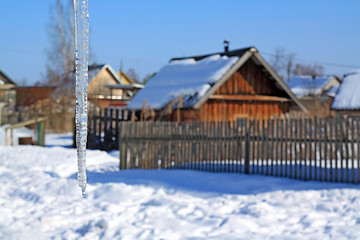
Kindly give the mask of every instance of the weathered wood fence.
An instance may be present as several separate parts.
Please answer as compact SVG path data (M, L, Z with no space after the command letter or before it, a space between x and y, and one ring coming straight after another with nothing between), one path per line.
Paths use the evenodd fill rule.
M207 122L195 123L157 122L130 122L118 121L115 127L119 130L119 139L114 142L119 143L120 155L120 169L140 168L149 169L191 169L216 172L236 172L287 177L308 180L360 183L360 173L359 169L360 161L359 147L360 143L360 134L359 118L348 118L324 119L317 118L313 119L283 119L261 120L240 120L232 122Z
M121 122L130 120L131 112L123 108L107 108L102 111L100 109L90 117L88 127L88 138L87 145L88 143L88 148L106 150L118 149L119 145L119 131Z

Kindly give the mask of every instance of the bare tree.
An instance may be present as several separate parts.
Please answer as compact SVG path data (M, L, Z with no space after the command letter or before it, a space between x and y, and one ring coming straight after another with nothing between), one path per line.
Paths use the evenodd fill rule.
M69 0L66 6L59 0L55 0L55 7L53 4L50 8L50 19L47 31L48 36L50 45L49 49L47 49L47 72L46 77L48 78L46 82L53 84L59 84L64 81L66 82L70 80L70 74L73 70L75 61L74 48L74 26L73 1Z
M290 81L289 80L293 71L294 65L295 53L286 50L285 48L281 47L277 47L272 55L272 57L270 63L273 69L277 72L280 77L284 78L284 74L286 74L286 80Z
M284 66L284 64L286 52L285 48L281 47L276 47L274 53L272 56L271 63L272 68L279 74L283 70Z
M140 79L139 81L139 77L135 70L136 69L131 68L129 69L128 70L126 74L136 83L139 83Z
M291 52L287 54L286 59L286 72L287 76L286 80L289 81L290 81L294 66L294 59L296 54Z
M148 81L149 80L156 75L156 72L155 72L151 74L148 74L144 77L143 82L143 84L146 84Z
M293 70L294 75L319 75L323 74L324 70L324 67L320 65L317 64L311 65L296 64L294 71Z

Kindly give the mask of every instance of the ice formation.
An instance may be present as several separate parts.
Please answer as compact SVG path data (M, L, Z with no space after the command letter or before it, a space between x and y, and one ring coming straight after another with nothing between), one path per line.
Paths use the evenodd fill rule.
M75 30L76 64L76 87L75 91L76 95L76 136L77 152L78 174L78 184L80 187L84 196L87 183L86 176L86 153L87 131L87 99L88 77L88 61L89 51L88 47L89 37L89 25L88 4L88 0L74 0L75 24Z

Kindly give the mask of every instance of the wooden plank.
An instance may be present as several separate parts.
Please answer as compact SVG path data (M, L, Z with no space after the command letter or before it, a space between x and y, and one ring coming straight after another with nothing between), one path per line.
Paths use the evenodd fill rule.
M308 119L305 118L304 121L304 153L303 157L302 166L303 173L302 175L304 180L308 179L307 178L307 154L308 136Z
M283 170L284 164L284 156L283 152L284 148L284 120L282 117L281 119L278 126L279 131L280 143L280 163L279 176L284 176L284 168ZM286 147L285 148L286 150Z
M294 166L294 177L295 179L299 178L298 173L298 169L299 151L298 147L299 143L299 137L300 131L298 131L299 129L299 122L302 120L296 119L295 120L294 139L294 162L293 160Z
M270 129L270 119L267 120L266 135L266 175L269 175L270 171L269 166L270 168L270 159L269 161L270 155L270 145L269 141Z
M263 118L262 123L262 146L261 150L262 154L261 163L261 174L265 174L265 164L266 152L265 154L266 149L265 144L266 146L266 138L265 134L266 134L265 120Z
M271 139L270 156L270 172L271 176L274 176L274 172L275 164L276 161L274 157L274 141L275 143L274 134L274 119L271 119Z
M345 160L346 158L345 166L346 170L345 172L345 176L346 182L350 183L349 174L350 167L349 164L349 120L347 117L345 120L344 118L345 124L345 135L344 133L345 141Z
M329 121L329 129L330 147L329 158L330 162L329 169L329 177L330 181L334 181L333 177L333 138L333 130L334 126L333 122L333 118L330 118Z
M293 139L293 126L294 120L292 119L290 119L290 123L289 127L290 133L290 146L289 151L290 149L289 158L289 177L292 178L293 178L293 158L294 160L293 155L293 145L295 141Z
M318 176L317 171L318 171L317 164L317 158L318 144L317 146L318 138L318 120L315 116L314 123L314 128L315 126L314 131L314 180L318 180Z
M344 142L344 131L343 126L344 122L344 118L341 118L339 119L340 125L339 124L340 130L340 146L339 144L340 150L340 155L341 159L340 164L340 181L343 182L344 182L344 166L343 162L344 158L343 146Z
M299 119L299 125L298 123L299 128L298 149L298 158L296 162L296 166L298 167L297 174L297 178L302 179L302 175L303 173L302 169L303 151L303 127L304 129L303 122L304 122L303 119Z
M319 148L319 180L322 181L323 179L323 173L322 175L323 169L323 162L322 145L322 136L323 138L322 129L322 120L321 118L317 119L319 120L319 146L318 144Z
M285 138L286 136L285 143L285 150L284 148L285 154L284 152L285 163L284 176L289 176L289 170L288 172L289 166L288 150L290 149L289 144L290 141L289 138L289 120L287 117L285 120Z
M211 167L211 171L214 172L215 172L217 157L217 147L218 141L216 140L218 136L218 129L217 131L218 126L218 122L213 122L213 130L212 134L213 138L213 157Z
M355 174L355 157L354 138L355 132L354 123L355 123L354 119L350 119L351 125L351 157L351 167L352 165L351 172L351 181L352 183L356 183Z
M356 118L356 124L357 122L356 127L357 127L356 130L357 136L356 140L357 148L357 183L360 183L360 148L359 150L360 146L360 118Z
M338 182L339 181L338 170L339 172L338 159L338 150L339 152L338 145L338 130L339 118L336 118L335 121L335 182Z
M328 123L328 119L324 119L324 128L323 126L324 132L324 163L324 180L326 181L330 180L328 178L328 162L329 164L328 157L328 129L327 125Z
M260 160L260 151L261 153L260 148L260 120L258 119L256 119L256 173L259 174L260 172L260 162L259 164Z
M280 102L287 102L291 100L287 98L273 96L263 95L237 95L221 94L218 94L210 96L210 99L213 99L227 101L261 101Z
M312 119L309 119L309 174L307 179L310 180L312 180L313 176L312 172L313 172L312 164L313 162L313 134L312 136L313 128L313 123Z

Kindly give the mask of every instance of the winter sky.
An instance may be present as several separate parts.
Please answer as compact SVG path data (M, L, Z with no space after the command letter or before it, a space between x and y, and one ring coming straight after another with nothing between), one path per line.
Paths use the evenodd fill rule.
M358 12L360 8L360 1L356 0L341 1L337 0L298 0L290 1L284 0L270 1L264 0L246 1L214 0L194 1L190 0L172 1L121 0L95 1L89 0L90 26L90 44L97 63L108 63L117 71L120 67L120 62L123 61L123 71L133 68L140 73L141 78L150 73L156 72L172 58L200 54L204 54L222 51L224 38L230 40L230 49L256 46L267 60L277 47L282 47L296 54L295 62L306 64L322 64L325 68L325 73L341 75L355 69L360 69L360 16ZM4 71L8 76L19 83L26 79L28 84L38 81L45 72L46 52L48 41L46 29L50 19L49 12L50 6L56 0L44 0L32 1L24 0L10 1L0 0L0 70Z

